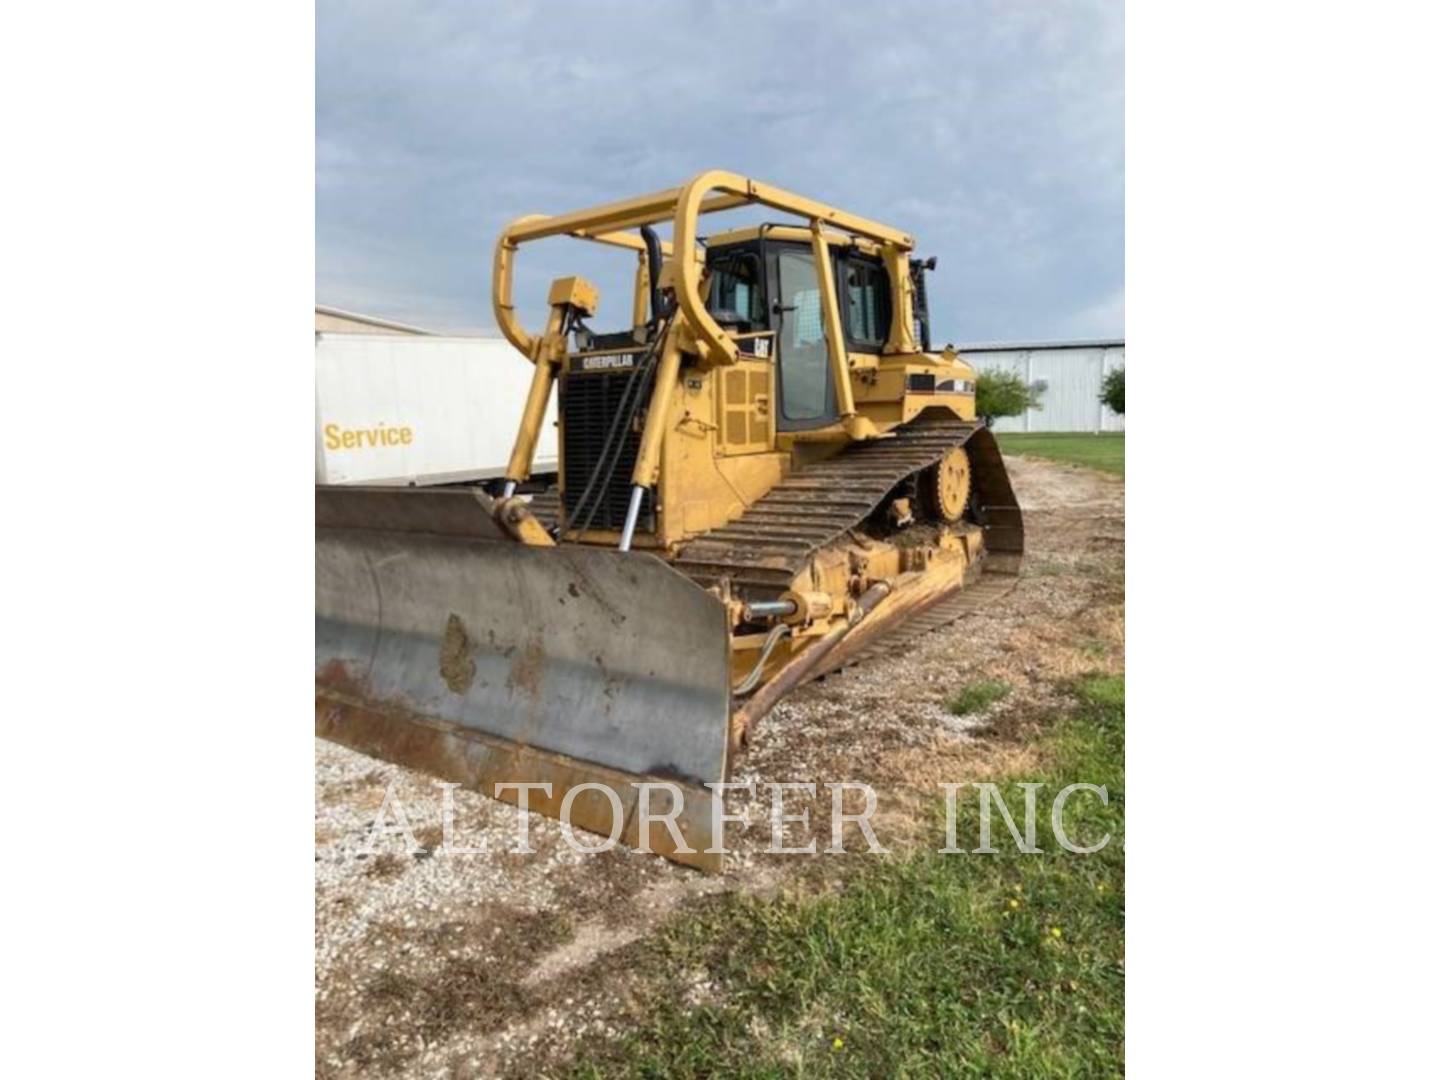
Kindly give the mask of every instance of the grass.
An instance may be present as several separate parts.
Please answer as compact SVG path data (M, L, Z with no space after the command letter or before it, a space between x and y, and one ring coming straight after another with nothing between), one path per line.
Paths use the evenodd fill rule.
M1008 682L993 680L982 680L967 685L947 703L948 710L955 716L964 716L979 712L1007 696L1012 688Z
M1123 1073L1123 677L1089 676L1074 685L1075 707L1046 735L1041 775L995 779L1020 822L1024 804L1018 780L1044 781L1037 817L1040 854L1020 854L996 814L996 855L943 854L943 812L937 807L936 842L918 853L866 860L837 887L813 895L725 896L669 927L637 960L653 988L634 1007L640 1025L625 1036L585 1046L573 1069L579 1076L932 1076L1111 1076ZM1066 809L1065 824L1075 844L1092 844L1108 831L1110 843L1092 856L1063 852L1048 828L1050 798L1075 780L1107 786L1108 806L1087 794L1076 795ZM975 800L961 796L957 813L962 847L977 846ZM713 998L687 1005L683 992L698 976L719 988Z
M1091 434L1087 433L1004 433L997 436L1002 451L1007 454L1031 455L1082 466L1124 476L1124 433Z

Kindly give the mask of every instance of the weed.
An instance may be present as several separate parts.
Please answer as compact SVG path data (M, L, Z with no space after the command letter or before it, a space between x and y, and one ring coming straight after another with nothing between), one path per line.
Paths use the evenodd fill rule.
M1004 698L1009 694L1012 688L1008 682L997 680L981 680L968 685L947 703L948 710L955 716L965 716L977 713Z

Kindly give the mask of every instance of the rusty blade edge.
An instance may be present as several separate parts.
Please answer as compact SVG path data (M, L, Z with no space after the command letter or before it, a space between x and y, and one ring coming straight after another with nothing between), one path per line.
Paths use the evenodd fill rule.
M441 720L362 701L329 688L317 687L315 702L315 735L376 758L412 768L518 806L519 792L496 793L495 784L522 782L551 783L551 795L530 791L530 810L558 820L565 794L584 783L600 783L614 791L620 802L624 823L618 839L634 849L640 845L637 783L672 783L681 790L684 805L675 822L691 852L679 850L664 822L652 821L647 829L649 850L683 865L714 873L723 871L723 854L711 853L714 794L706 788L680 783L668 777L637 776L493 737ZM599 839L577 838L579 843L593 848L613 830L610 799L591 788L575 796L568 817L572 826L596 834ZM651 814L662 814L670 810L661 791L652 796Z

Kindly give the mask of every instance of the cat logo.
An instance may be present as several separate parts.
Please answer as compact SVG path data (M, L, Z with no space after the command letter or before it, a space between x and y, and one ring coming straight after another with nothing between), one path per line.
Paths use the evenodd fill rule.
M572 367L572 371L602 371L634 368L638 356L632 353L585 356L580 357Z

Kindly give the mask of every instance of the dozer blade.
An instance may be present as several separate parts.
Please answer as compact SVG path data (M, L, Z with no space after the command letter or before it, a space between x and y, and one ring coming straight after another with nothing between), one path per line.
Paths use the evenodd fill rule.
M567 794L583 783L602 784L614 791L622 809L620 840L705 869L719 869L720 856L709 854L713 795L703 784L725 779L730 692L728 623L722 603L652 555L570 545L540 549L513 542L494 525L487 500L465 490L318 488L316 556L316 733L374 756L423 770L512 802L520 802L516 789L496 791L496 783L550 783L550 792L530 791L530 808L559 819ZM653 821L645 838L639 836L637 783L668 782L680 787L684 805L675 822L686 842L677 846L663 822ZM607 793L590 787L576 794L563 817L578 827L609 836L613 807ZM672 808L664 788L651 791L649 813L665 816Z

